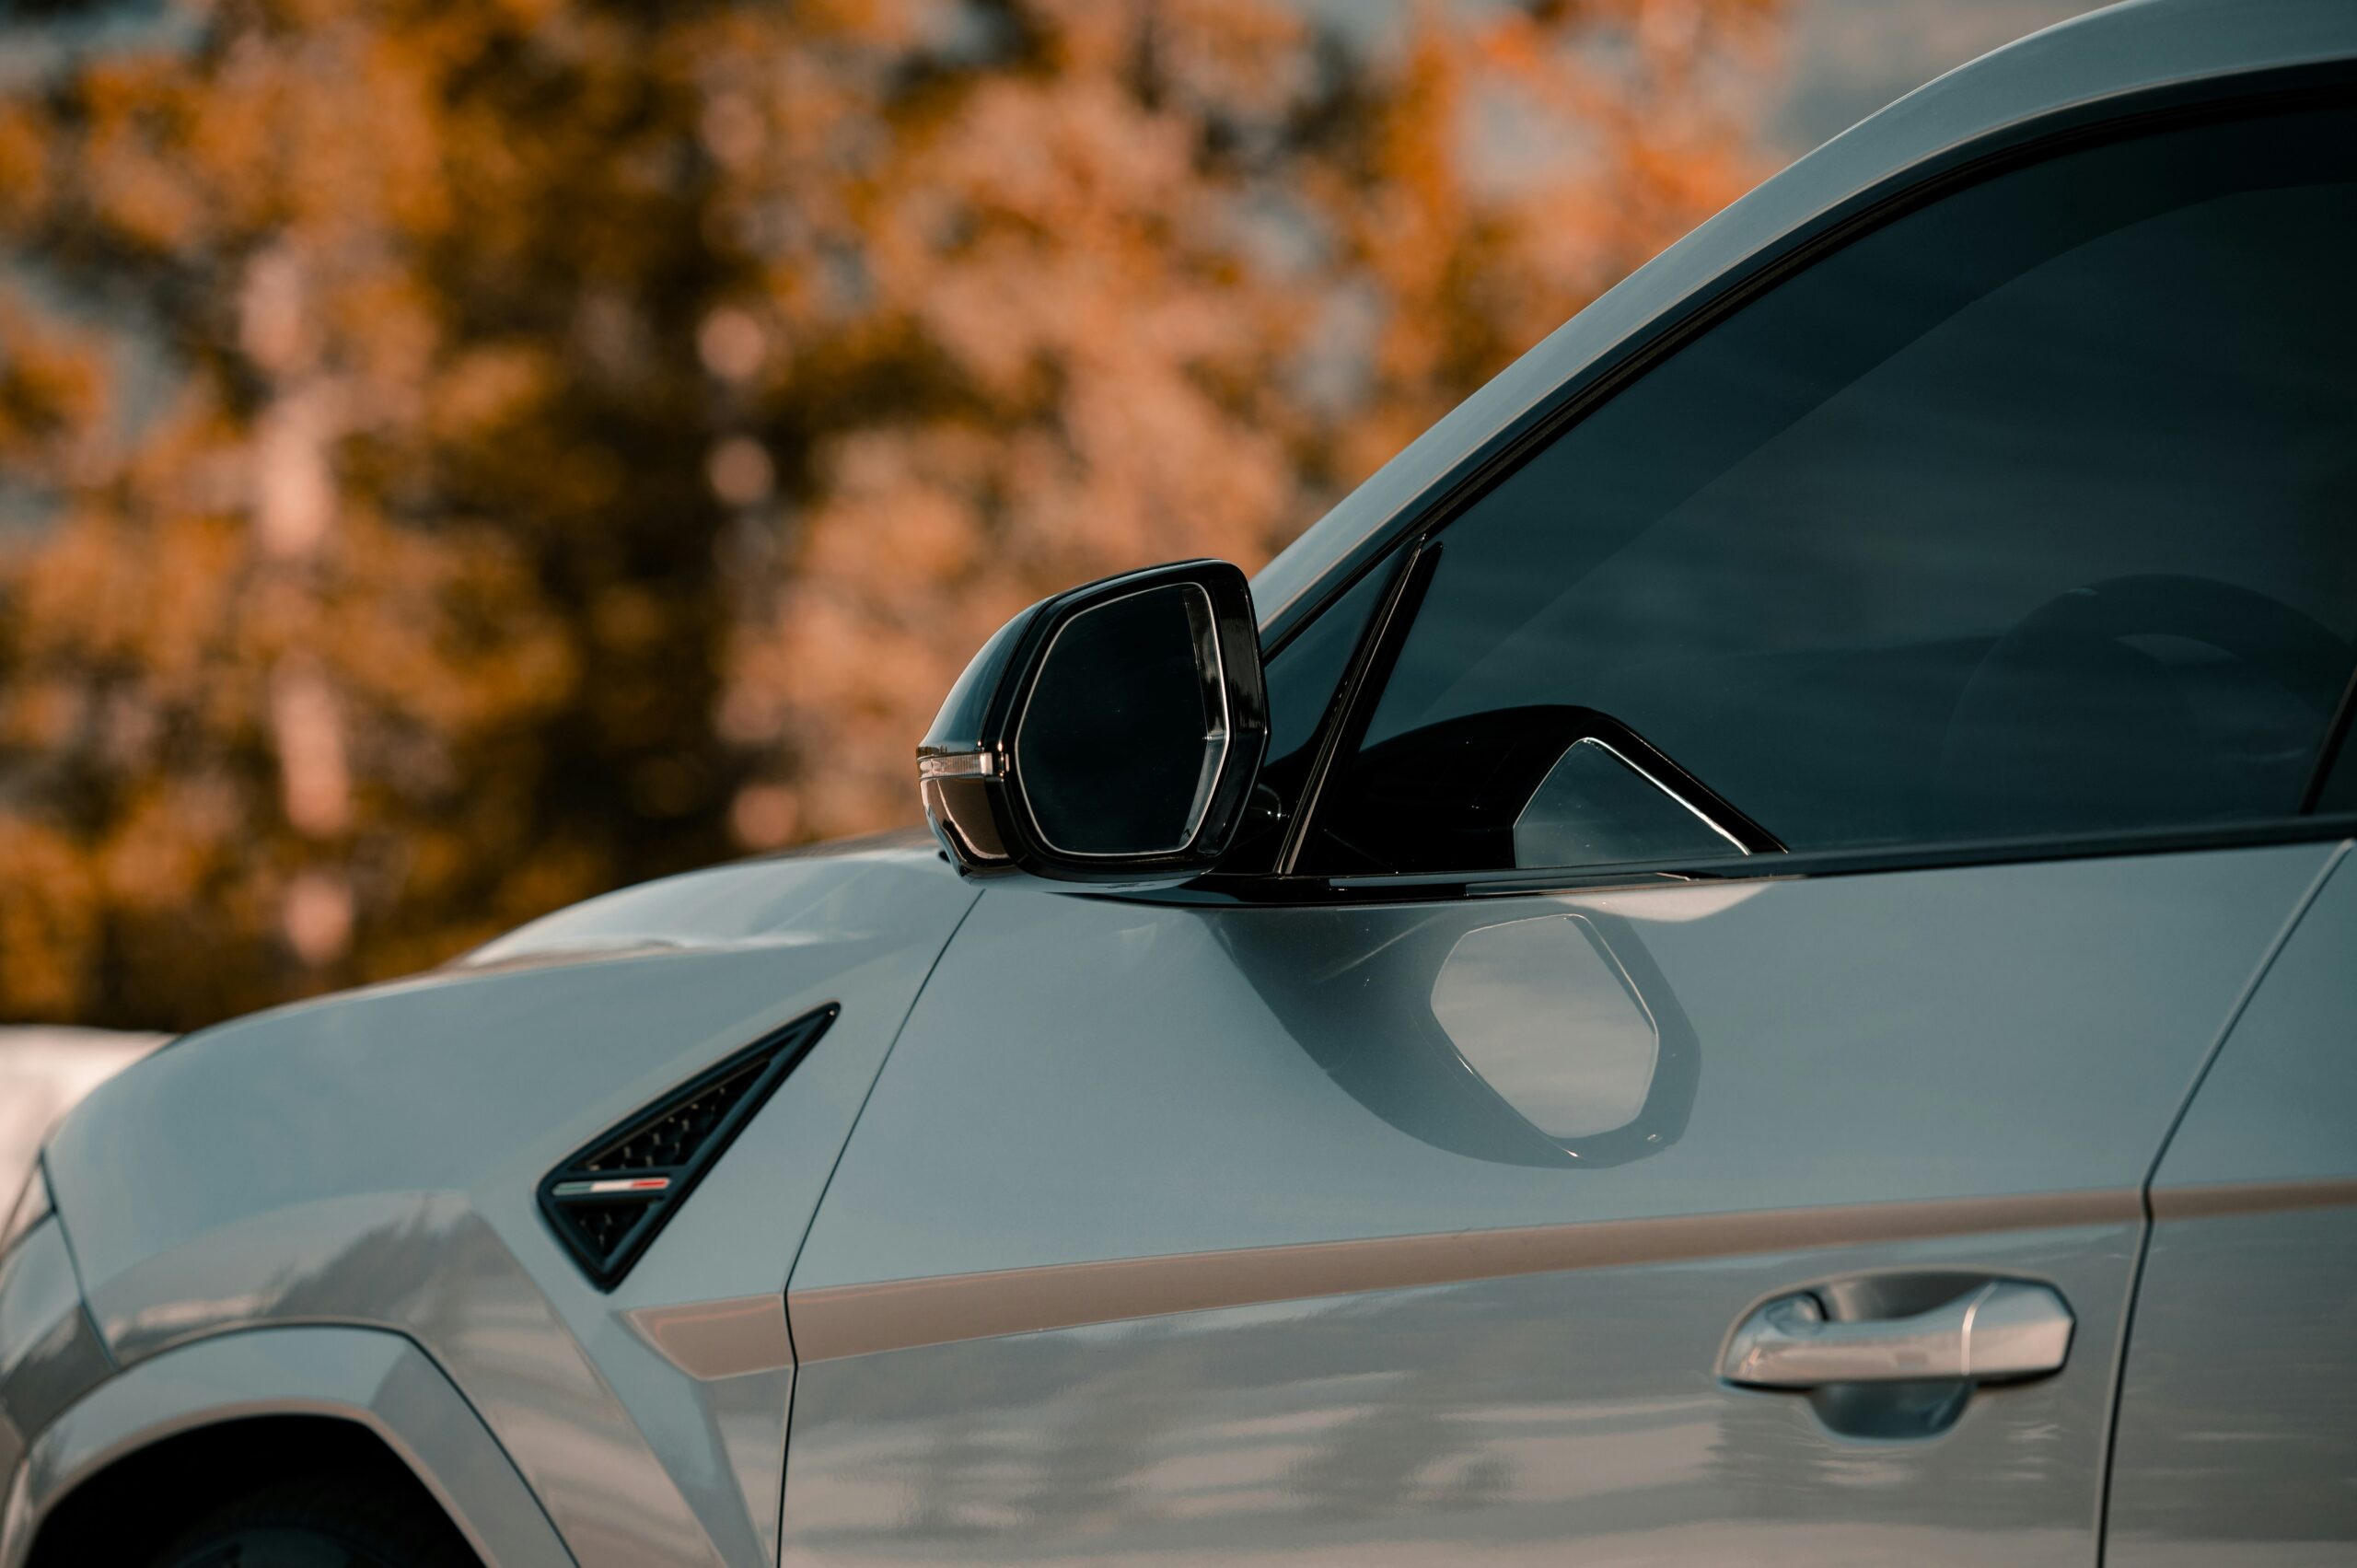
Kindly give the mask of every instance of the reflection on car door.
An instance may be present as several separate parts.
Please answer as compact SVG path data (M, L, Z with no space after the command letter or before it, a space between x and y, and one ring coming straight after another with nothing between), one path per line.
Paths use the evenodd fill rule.
M2144 1230L2143 1184L2219 1035L2335 851L2301 815L2345 681L2357 578L2347 433L2357 418L2351 112L2305 107L2097 142L1969 184L1814 262L1678 348L1420 540L1362 699L1310 753L1341 761L1267 876L1157 900L993 888L946 949L879 1077L791 1276L796 1359L784 1562L2074 1563L2096 1561L2118 1361Z
M2134 1568L2230 1562L2269 1568L2357 1562L2357 1339L2349 1323L2357 1291L2357 863L2344 854L2243 1012L2161 1161L2152 1191L2154 1225L2125 1365L2106 1562Z
M2139 1184L2198 1063L2327 850L2287 848L1364 910L1133 908L1015 889L988 893L945 959L887 1066L794 1275L789 1311L801 1360L789 1460L784 1561L800 1563L959 1560L1404 1562L1651 1561L2090 1562L2113 1365L2140 1232ZM1887 1401L1736 1388L1718 1375L1730 1331L1768 1300L1866 1277L1923 1289L1923 1277L2044 1281L2069 1303L2077 1329L2059 1376L1970 1393L1921 1387ZM1561 1079L1604 1083L1634 1117L1634 1144L1580 1158L1619 1130L1558 1124L1559 1086L1527 1056L1486 1083L1472 1063L1502 1019L1469 1019L1450 1003L1449 962L1472 940L1527 1040L1550 1046ZM1637 1005L1658 1024L1663 1098L1630 1087ZM1598 1060L1582 1043L1597 1018L1610 1040Z

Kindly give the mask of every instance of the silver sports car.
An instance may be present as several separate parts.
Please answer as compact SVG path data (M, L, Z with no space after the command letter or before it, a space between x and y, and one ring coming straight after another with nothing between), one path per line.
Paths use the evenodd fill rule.
M2289 1565L2357 1559L2357 5L2348 0L2143 0L2047 31L1928 86L1798 162L1631 276L1422 436L1256 577L1201 561L1118 577L1035 605L979 653L916 758L932 832L731 865L612 895L540 921L435 973L205 1030L113 1079L54 1133L6 1227L0 1273L0 1568L993 1563Z

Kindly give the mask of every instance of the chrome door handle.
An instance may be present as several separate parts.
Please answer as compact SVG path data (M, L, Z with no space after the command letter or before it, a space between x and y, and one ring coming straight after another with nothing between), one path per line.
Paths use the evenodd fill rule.
M2049 1285L1998 1280L1913 1317L1862 1321L1828 1321L1818 1297L1806 1292L1779 1299L1753 1311L1728 1342L1721 1375L1731 1382L1757 1388L1807 1388L1827 1385L1914 1380L1968 1379L1990 1383L2054 1373L2064 1365L2075 1321L2066 1303Z

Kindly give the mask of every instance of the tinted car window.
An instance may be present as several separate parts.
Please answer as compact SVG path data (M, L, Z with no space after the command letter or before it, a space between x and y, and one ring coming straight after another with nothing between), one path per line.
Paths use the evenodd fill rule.
M1898 218L1808 267L1709 329L1562 435L1448 526L1387 685L1319 820L1305 867L1331 871L1442 870L1734 854L1741 836L1696 833L1678 810L1612 807L1655 788L1793 850L2070 835L2244 820L2295 813L2350 667L2357 577L2357 114L2340 108L2196 126L2084 149L1991 178ZM1601 726L1646 743L1699 789L1620 770L1600 751L1560 765ZM1630 811L1625 831L1598 831L1598 812Z
M1271 711L1271 737L1251 804L1230 854L1229 866L1238 869L1270 870L1281 848L1285 829L1314 758L1320 730L1365 626L1391 577L1388 568L1367 572L1270 656L1264 675Z
M2335 814L2357 812L2357 728L2351 728L2343 733L2335 749L2336 756L2323 780L2316 808L2319 812Z

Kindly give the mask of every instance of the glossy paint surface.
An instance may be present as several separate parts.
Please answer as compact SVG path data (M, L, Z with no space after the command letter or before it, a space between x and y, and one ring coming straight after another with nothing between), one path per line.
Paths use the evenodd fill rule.
M498 1568L571 1568L574 1562L512 1463L460 1394L418 1347L395 1333L308 1326L235 1334L158 1355L109 1382L47 1429L15 1478L0 1526L0 1568L18 1568L31 1544L32 1524L75 1482L122 1452L164 1435L263 1412L296 1412L348 1419L376 1433L429 1489L486 1563Z
M2349 1325L2357 1293L2357 863L2345 855L2274 963L2219 1055L2161 1165L2153 1195L2155 1221L2126 1360L2107 1562L2138 1568L2231 1562L2271 1568L2357 1562L2357 1337Z
M1178 911L1004 889L990 895L923 999L793 1277L802 1305L885 1283L1018 1278L984 1336L919 1313L806 1346L800 1386L774 1302L845 1138L928 969L972 902L920 841L677 878L555 915L434 977L256 1018L180 1044L96 1097L51 1151L99 1327L128 1367L50 1420L12 1483L0 1568L62 1487L143 1441L230 1413L325 1408L377 1422L497 1562L562 1562L531 1533L551 1521L585 1564L1083 1560L1542 1562L1593 1562L2090 1561L2105 1399L2136 1239L2135 1190L2242 985L2320 866L2322 847L1388 910ZM1930 86L1796 165L1631 277L1409 447L1259 579L1263 620L1283 615L1560 392L1749 261L1918 167L2008 125L2144 89L2357 52L2357 9L2337 0L2150 0L2045 33ZM1894 1272L2039 1279L2068 1297L2080 1327L2059 1377L1973 1394L1934 1436L1857 1438L1839 1400L1728 1388L1713 1376L1733 1324L1795 1287L1871 1298ZM612 1297L582 1283L531 1212L533 1182L582 1140L764 1029L827 999L845 1016ZM1557 941L1575 915L1602 953L1517 986L1507 954ZM1555 926L1476 943L1496 1004L1439 983L1448 956L1478 930L1537 920ZM1144 1260L1144 1286L1074 1292L1069 1269ZM2281 1261L2315 1241L2260 1230L2235 1243ZM2194 1298L2192 1345L2246 1303ZM1600 1021L1611 1051L1585 1060L1565 1015ZM781 1541L778 1491L789 1396L796 1434ZM1624 970L1644 1021L1594 986ZM1539 1019L1541 1044L1497 1029L1515 1007Z
M1413 441L1262 570L1252 586L1264 627L1315 596L1340 563L1352 562L1363 544L1388 534L1461 477L1470 458L1547 406L1562 387L1615 361L1626 346L1789 238L1810 231L1900 175L2010 125L2059 111L2095 108L2140 90L2342 57L2357 51L2357 8L2340 0L2142 0L2078 17L2038 32L1926 85L1850 129L1756 188L1607 292Z
M1109 903L1013 889L992 890L942 960L879 1082L804 1249L794 1288L1308 1241L1849 1203L2132 1188L2142 1179L2232 1005L2331 848L2296 847L1378 908L1243 910ZM1606 941L1669 1037L1690 1038L1696 1053L1691 1105L1664 1107L1653 1153L1588 1168L1473 1075L1432 1012L1434 981L1468 930L1576 912ZM1589 1066L1566 1041L1563 1072Z
M1863 1442L1829 1431L1805 1396L1733 1389L1714 1376L1723 1337L1746 1307L1764 1295L1879 1261L1871 1249L1834 1249L1278 1303L866 1356L805 1368L791 1455L785 1563L1204 1562L1318 1565L1465 1563L2088 1563L2098 1468L2083 1434L2102 1421L2118 1315L2093 1323L2060 1377L1974 1394L1953 1430L1924 1443ZM2119 1300L2135 1249L2132 1224L1952 1239L1915 1249L1914 1263L2037 1274L2079 1301Z
M915 838L851 854L751 863L635 890L529 927L457 967L401 984L272 1013L179 1042L106 1086L62 1129L48 1156L58 1206L74 1240L91 1313L115 1355L129 1365L208 1334L289 1320L381 1325L411 1336L465 1391L526 1474L582 1563L772 1562L791 1371L782 1322L765 1338L733 1307L778 1294L814 1204L887 1048L935 955L974 896ZM563 1254L533 1204L539 1178L591 1135L778 1024L830 1000L844 1011L611 1295L598 1294ZM680 1328L681 1311L717 1315L723 1330Z
M2138 1186L2234 1005L2333 851L2304 847L1360 910L1151 908L994 889L951 944L885 1070L797 1264L788 1305L803 1351L784 1515L787 1562L1166 1559L1492 1562L1823 1561L2093 1562L2111 1366L2135 1259ZM1768 1298L1852 1275L2033 1279L2060 1290L2080 1324L2061 1376L1976 1393L1933 1434L1891 1441L1906 1409L1722 1386L1716 1373L1728 1332ZM908 1347L836 1355L817 1329L864 1283L929 1278L954 1295L968 1273L1034 1270L1042 1310L1108 1260L1159 1257L1174 1309L1202 1272L1256 1268L1263 1296L1174 1316L1145 1294L1107 1297L1106 1323L1045 1318L1042 1332L958 1340L912 1318ZM1300 1299L1270 1259L1329 1257L1318 1244L1487 1237L1509 1225L1553 1237L1675 1236L1692 1225L1703 1240L1643 1262L1425 1283L1417 1247L1399 1248L1400 1288ZM1524 1085L1550 1050L1567 1088L1537 1094L1480 1081L1433 1000L1468 933L1577 915L1612 962L1567 967L1535 940L1527 974L1495 976L1485 1031L1519 1005L1535 1046L1514 1063ZM1686 1064L1604 1159L1542 1129L1587 1098L1629 1103L1562 1016L1613 1016L1625 985ZM1839 1204L1880 1215L1876 1240L1769 1250L1744 1235ZM1991 1214L2051 1194L2087 1194L2089 1218L1952 1234L1958 1203ZM1615 1071L1632 1057L1618 1027L1600 1044ZM1606 993L1566 1006L1565 973Z
M108 1376L111 1368L84 1314L70 1252L60 1224L52 1216L32 1226L0 1261L0 1476L5 1476L20 1454L24 1439L39 1432L61 1410Z
M2154 1182L2155 1209L2165 1214L2181 1197L2202 1190L2252 1183L2333 1182L2357 1176L2357 865L2344 850L2244 1010L2170 1143Z

